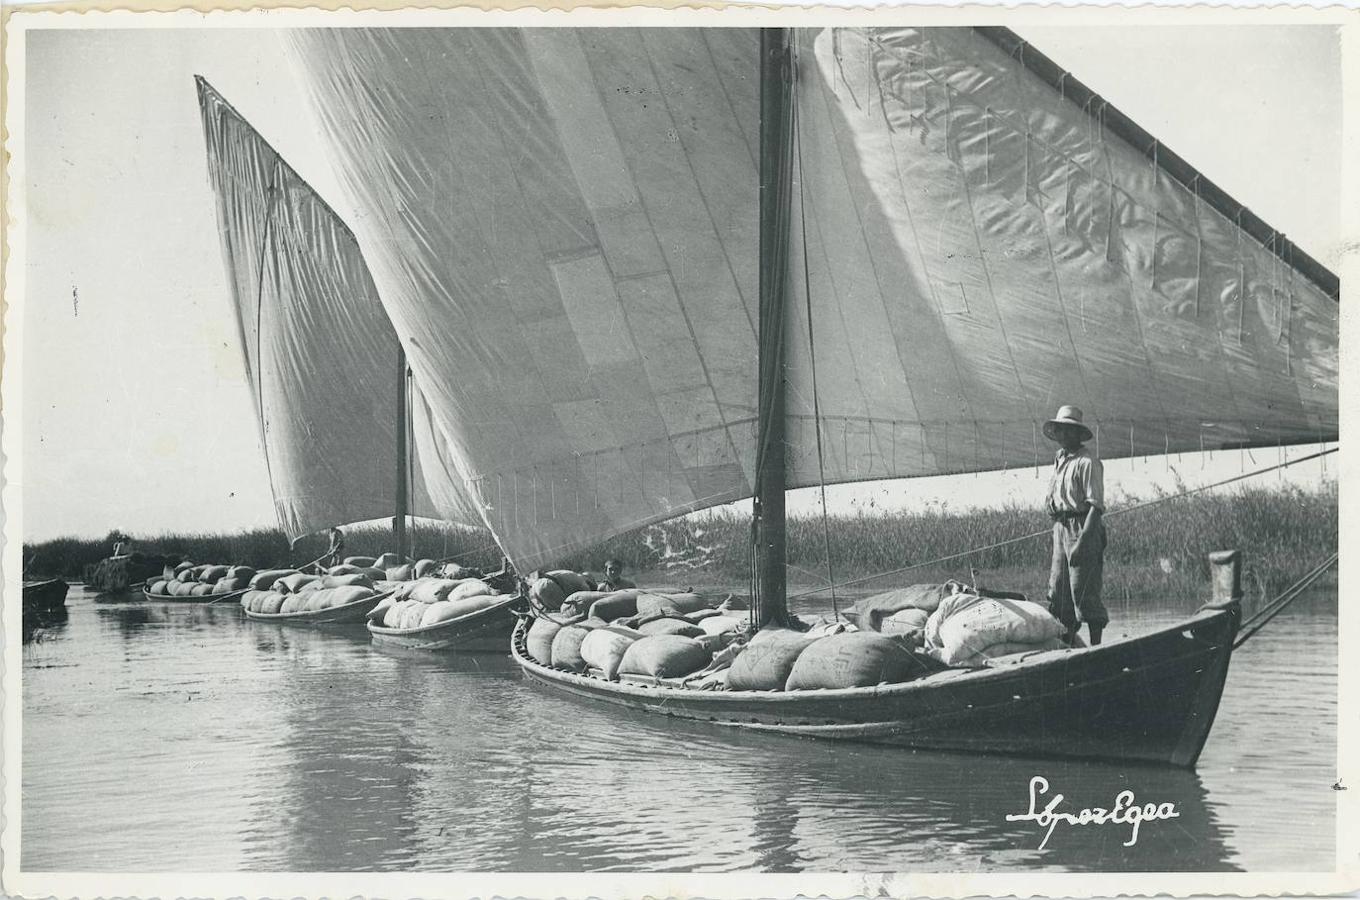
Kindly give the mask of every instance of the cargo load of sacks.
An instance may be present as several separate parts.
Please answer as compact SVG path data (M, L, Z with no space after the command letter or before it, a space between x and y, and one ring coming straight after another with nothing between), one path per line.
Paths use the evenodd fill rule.
M168 565L160 578L148 582L147 592L151 595L173 597L203 596L229 594L245 589L257 573L255 569L246 566L196 565L191 562L183 562L172 567Z
M403 583L369 614L369 619L383 627L404 630L430 626L462 618L496 605L506 600L506 595L479 578L448 578L427 576Z
M654 683L670 678L674 686L708 690L750 690L773 691L860 687L909 681L942 668L940 663L905 646L901 640L843 624L827 625L806 632L766 628L748 639L748 617L743 613L710 606L686 609L703 599L688 595L660 595L637 592L638 614L609 621L594 613L576 621L536 619L526 637L526 650L533 659L559 669L615 680ZM612 608L623 605L625 591L593 601L592 606L607 601Z
M527 653L539 663L580 673L597 674L613 681L626 675L648 679L701 677L724 651L737 641L749 626L747 612L735 611L729 597L706 597L692 593L667 594L635 589L607 592L590 590L588 575L557 570L537 579L530 589L531 601L549 615L535 619L527 635Z
M973 591L957 581L943 584L915 585L859 600L853 612L861 628L900 638L950 667L980 667L1003 657L1067 647L1062 638L1066 630L1045 605L1023 599L1023 595Z
M251 589L241 597L241 606L249 612L268 614L281 614L318 611L347 605L374 597L379 592L372 580L365 574L331 575L316 575L281 569L259 572L250 584Z
M468 577L480 577L482 573L478 570L464 567L454 563L441 563L435 560L426 558L414 561L389 552L377 557L363 556L351 556L344 559L342 563L327 570L327 574L336 575L364 574L374 581L406 582L429 577L460 579Z

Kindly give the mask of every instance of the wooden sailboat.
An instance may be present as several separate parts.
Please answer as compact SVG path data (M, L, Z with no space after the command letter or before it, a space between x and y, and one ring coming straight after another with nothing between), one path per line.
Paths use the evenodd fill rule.
M428 514L436 503L412 462L412 448L425 450L414 457L433 469L441 467L422 398L409 398L406 355L383 308L353 234L334 211L229 102L201 77L196 82L231 298L235 306L246 373L252 384L260 435L280 525L291 539L335 525L376 519L392 514L398 553L405 557L407 514ZM286 613L244 612L252 620L298 625L360 624L393 590L382 582L370 596L335 607ZM468 501L445 478L438 513L449 521L472 525L480 521ZM245 596L245 590L231 595L162 599L213 602Z
M527 652L528 618L515 631L511 654L530 680L582 697L662 715L782 734L900 745L915 748L1193 765L1207 739L1224 685L1241 614L1236 554L1224 554L1218 563L1225 567L1216 602L1184 621L1146 635L1096 647L1038 652L1014 664L993 668L947 670L906 683L810 691L689 690L684 681L625 676L618 681L544 665ZM785 279L788 234L788 184L790 173L792 64L787 34L771 30L762 34L762 108L761 323L778 322L787 316ZM785 601L784 453L785 390L781 345L762 336L755 537L757 625L762 628L787 628L791 620Z
M753 497L755 626L796 626L785 605L784 494L790 488L1039 465L1039 412L1053 396L1071 397L1101 417L1095 440L1102 458L1333 440L1337 431L1337 279L1082 85L1004 29L888 28L779 31L648 29L477 29L381 34L352 29L292 35L385 306L413 346L412 367L452 464L444 474L467 491L508 556L525 572L609 537L695 510ZM665 679L615 681L544 666L526 652L527 620L514 633L512 654L530 680L578 696L666 715L791 734L939 748L1193 765L1213 722L1241 617L1233 555L1220 558L1213 602L1171 627L1093 648L1053 650L989 669L945 671L900 684L817 691L699 691Z
M425 399L412 386L405 352L384 311L355 238L336 213L205 80L197 82L213 184L217 192L225 258L237 308L247 372L255 385L257 412L281 525L291 538L336 524L377 518L391 512L398 556L406 557L408 514L435 511L444 519L464 524L481 523L461 487L442 474L449 464L441 456ZM514 624L512 596L505 603L470 616L415 630L372 627L376 640L431 649L486 645L494 637L501 650ZM339 607L286 613L245 612L248 618L296 625L362 623L394 588L381 584L374 596ZM351 413L356 406L373 412L357 419ZM367 395L376 389L393 391L375 400ZM224 597L185 598L209 603Z

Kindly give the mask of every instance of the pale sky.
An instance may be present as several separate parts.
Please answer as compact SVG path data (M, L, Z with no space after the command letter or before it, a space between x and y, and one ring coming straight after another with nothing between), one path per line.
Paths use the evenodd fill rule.
M233 530L275 523L226 283L192 77L201 73L261 131L322 196L335 201L335 184L277 32L257 30L148 29L29 32L27 50L27 185L23 482L26 541L65 535L98 536L115 527L138 533ZM1334 28L1280 27L1024 28L1021 34L1322 262L1335 267L1339 243L1341 89L1339 42ZM876 505L949 501L955 507L1034 499L1034 470L832 490L834 510L874 500ZM1171 480L1170 461L1110 462L1111 493L1141 493ZM1188 485L1274 462L1273 449L1249 459L1237 453L1175 463ZM1323 469L1313 462L1292 477L1313 482ZM790 508L810 509L805 491Z

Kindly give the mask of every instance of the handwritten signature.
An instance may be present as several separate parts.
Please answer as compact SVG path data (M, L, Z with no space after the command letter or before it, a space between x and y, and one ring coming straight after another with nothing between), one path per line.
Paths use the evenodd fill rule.
M1159 804L1149 803L1139 806L1132 790L1124 790L1118 794L1111 809L1099 807L1085 808L1076 813L1065 812L1058 809L1065 799L1063 794L1055 793L1042 810L1038 810L1039 796L1049 792L1050 784L1043 776L1033 776L1029 783L1029 811L1022 814L1006 814L1006 821L1032 821L1047 831L1038 849L1043 850L1059 823L1075 826L1117 824L1131 825L1131 837L1123 846L1135 846L1142 822L1180 818L1173 802Z

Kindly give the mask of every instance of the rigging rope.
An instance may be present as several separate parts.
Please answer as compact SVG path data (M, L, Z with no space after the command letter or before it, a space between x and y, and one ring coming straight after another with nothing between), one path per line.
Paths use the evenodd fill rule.
M1233 645L1234 650L1238 648L1258 632L1297 598L1323 574L1339 561L1339 553L1333 553L1284 591L1273 601L1244 622Z
M264 229L257 258L259 265L256 292L255 349L256 353L255 366L257 405L260 424L261 447L265 459L267 476L272 496L276 497L267 433L268 429L263 393L262 319L263 311L263 290L266 270L268 266L265 255L272 235L275 201L281 189L278 180L280 159L276 156L270 171L270 180L266 190L265 216Z
M832 556L829 541L829 524L826 502L826 485L815 348L811 284L809 272L807 238L806 199L803 187L803 164L801 150L801 128L796 103L793 114L794 121L793 125L798 172L800 234L803 268L805 304L806 304L810 369L819 479L821 505L822 539L833 613L833 621L840 621ZM798 50L796 42L794 48L794 64L796 70Z
M1191 489L1175 494L1146 501L1110 512L1103 517L1108 518L1178 499L1307 461L1323 457L1338 451L1339 446L1316 453ZM922 562L844 582L840 586L847 587L865 583L889 576L931 566L1051 534L1051 529L1044 529L1016 537ZM815 594L824 588L818 587L790 594L789 599Z

